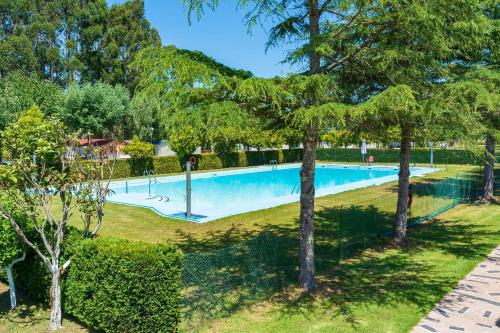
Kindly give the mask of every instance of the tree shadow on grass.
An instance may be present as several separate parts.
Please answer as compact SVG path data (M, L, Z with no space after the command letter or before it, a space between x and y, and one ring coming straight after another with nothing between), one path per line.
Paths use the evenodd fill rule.
M17 301L18 307L14 310L10 310L10 299L9 292L6 286L0 283L0 325L7 322L12 324L16 327L23 327L28 333L34 329L39 330L40 325L48 325L49 321L49 309L45 306L32 300L21 291L17 290ZM68 320L82 327L81 332L94 333L101 332L85 327L87 326L75 318L68 315L64 315L63 322L63 327Z
M385 304L401 300L415 304L420 309L429 309L451 288L449 279L429 275L429 267L411 259L412 252L426 250L438 251L469 259L484 255L491 245L483 240L490 232L469 222L458 221L425 223L409 231L410 244L401 250L381 254L376 252L385 250L389 240L384 234L391 230L394 219L395 197L389 196L345 208L340 206L321 209L316 214L315 247L319 285L318 295L325 301L325 308L335 308L334 312L328 310L328 315L342 316L356 326L357 320L353 309L362 304ZM275 302L282 305L281 313L302 312L305 317L309 308L318 299L306 295L298 298L283 290L292 290L297 285L298 261L298 220L294 226L263 225L259 234L239 230L235 226L225 231L214 232L200 240L184 233L182 247L196 251L186 254L184 277L184 324L197 326L211 319L228 316L245 307L272 297ZM369 251L363 252L367 247L372 247Z
M38 322L43 321L43 318L41 318L37 315L46 308L24 297L22 293L18 292L17 295L17 300L18 306L15 311L11 311L10 304L10 297L8 289L5 285L0 284L0 315L1 321L6 321L18 324L28 325L27 324L33 325Z
M279 291L296 285L298 278L298 220L296 226L279 226L269 224L262 226L262 230L256 237L253 233L241 232L234 227L227 230L210 234L201 240L193 237L189 234L183 234L185 248L197 251L185 253L183 281L184 323L187 327L193 328L209 319L227 316L247 306L269 298ZM316 225L316 259L319 272L328 270L339 263L340 255L354 255L370 244L381 241L379 227L366 222L376 221L386 223L391 219L391 215L373 206L357 206L348 210L337 207L322 210L317 214Z
M440 252L467 259L481 259L491 250L492 244L486 240L492 233L483 227L459 220L454 220L444 223L438 219L436 220L409 231L409 242L407 246L397 250L379 244L355 258L343 262L327 271L321 272L318 278L318 291L313 295L291 295L286 293L274 296L273 301L278 304L277 311L282 316L295 315L299 314L307 318L313 308L323 310L326 316L340 316L356 329L363 319L355 311L363 306L407 303L414 304L423 314L430 310L441 298L455 286L456 281L452 281L444 274L436 274L436 267L413 259L419 252L426 251ZM500 235L499 230L494 235Z

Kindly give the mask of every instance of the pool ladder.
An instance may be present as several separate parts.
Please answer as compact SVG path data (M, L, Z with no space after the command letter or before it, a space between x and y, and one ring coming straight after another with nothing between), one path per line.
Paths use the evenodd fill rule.
M148 170L150 171L145 170L143 173L143 175L148 177L148 198L152 198L151 195L151 186L152 182L154 184L158 183L157 177L155 175L153 170ZM154 175L154 179L153 177Z
M272 170L277 170L278 168L278 161L276 160L271 160L270 159L269 164L272 168Z

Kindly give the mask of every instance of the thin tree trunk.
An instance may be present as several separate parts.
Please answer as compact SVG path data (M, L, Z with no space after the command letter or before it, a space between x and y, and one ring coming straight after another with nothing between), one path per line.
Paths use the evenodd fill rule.
M51 330L56 330L62 328L62 314L61 291L61 274L60 270L56 268L56 271L52 273L52 281L50 291L51 312L49 328Z
M317 144L315 135L316 129L313 127L308 127L305 132L305 139L303 143L304 147L304 154L302 166L300 173L301 179L300 214L300 256L299 283L300 287L308 291L315 289L314 235L314 204L315 188L314 184L315 172L316 144Z
M9 287L9 293L10 297L11 309L15 309L17 306L17 297L15 283L12 270L14 265L19 262L25 260L26 256L26 252L24 252L22 257L16 259L11 262L5 269L6 270Z
M491 134L487 134L486 139L486 150L485 163L483 175L483 200L493 202L494 200L494 175L495 153L495 142L494 138Z
M17 299L16 292L15 283L12 270L12 266L8 265L5 269L7 273L7 277L9 288L10 301L11 305L11 309L15 309L17 305Z
M401 128L401 137L400 160L400 166L398 186L398 196L396 218L394 225L394 237L393 239L396 244L400 244L404 242L406 237L408 214L408 205L409 183L410 172L409 169L411 145L410 128L407 124Z

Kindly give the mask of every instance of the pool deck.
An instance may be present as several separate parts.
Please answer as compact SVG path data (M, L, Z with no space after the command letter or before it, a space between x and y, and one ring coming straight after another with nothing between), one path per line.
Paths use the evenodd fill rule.
M459 283L457 288L445 296L439 303L410 333L472 332L474 333L491 332L500 332L500 244L478 266Z

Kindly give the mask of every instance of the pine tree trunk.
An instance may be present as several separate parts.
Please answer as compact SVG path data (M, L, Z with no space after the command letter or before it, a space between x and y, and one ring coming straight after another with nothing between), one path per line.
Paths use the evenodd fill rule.
M299 260L300 264L299 271L299 283L300 287L308 291L315 290L314 234L314 201L315 191L314 180L315 176L316 140L316 130L315 126L309 126L305 132L305 139L303 143L304 147L304 153L301 171L300 170L301 184L300 209L300 256Z
M61 273L59 269L56 269L56 271L52 273L52 281L50 291L51 313L50 317L49 330L56 330L62 328L62 314L61 291Z
M495 142L494 138L491 134L487 134L486 139L486 150L487 150L485 158L485 163L483 175L483 200L492 202L494 199L494 175L495 153Z
M405 241L406 235L408 215L408 205L409 183L410 172L409 170L411 146L410 127L406 125L401 127L401 137L400 160L400 166L398 186L398 196L396 218L394 225L394 237L393 239L396 244L401 244Z

